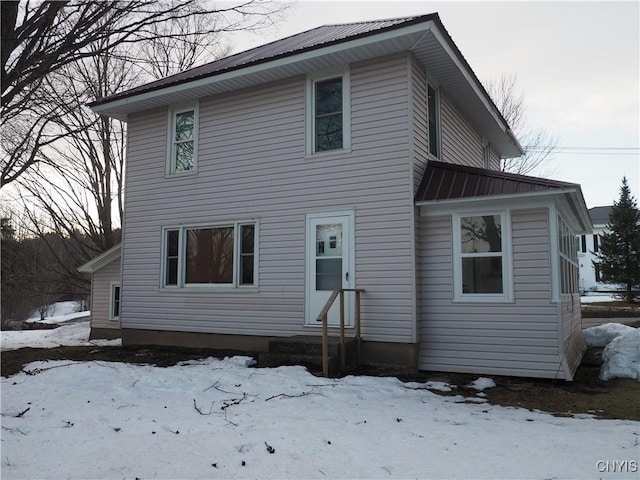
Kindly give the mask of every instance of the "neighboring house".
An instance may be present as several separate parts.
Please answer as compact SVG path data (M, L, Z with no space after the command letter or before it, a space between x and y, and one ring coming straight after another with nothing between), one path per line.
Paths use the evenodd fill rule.
M588 209L593 226L592 232L580 235L578 239L579 245L578 260L579 258L580 288L581 292L607 292L624 290L624 286L620 284L610 284L604 283L600 270L592 262L597 259L596 255L599 251L599 247L603 236L607 231L607 227L612 206L599 206Z
M580 291L585 292L610 291L619 289L619 286L603 283L600 272L593 264L599 249L600 242L606 227L609 222L609 217L612 206L600 206L589 209L590 216L593 226L593 230L588 234L583 234L579 236L579 250L578 254L580 279Z
M394 364L429 370L571 379L585 348L580 328L576 236L592 229L579 185L499 172L500 158L521 156L522 148L435 13L418 17L319 27L92 103L93 111L129 122L119 319L124 344L151 344L209 346L265 352L270 338L321 334L317 316L334 288L362 288L362 361L371 364ZM354 300L347 294L347 331L353 333ZM328 317L335 334L336 305Z
M90 338L117 338L121 335L119 319L120 315L120 281L121 245L119 244L78 268L78 271L91 274L91 312L90 321L91 329Z

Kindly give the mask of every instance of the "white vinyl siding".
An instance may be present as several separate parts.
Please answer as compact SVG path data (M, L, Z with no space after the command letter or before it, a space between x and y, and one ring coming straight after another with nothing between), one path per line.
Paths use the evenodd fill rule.
M304 333L305 217L310 212L355 209L355 244L356 260L355 285L366 290L362 299L363 337L368 341L415 342L415 323L412 315L411 240L412 236L410 182L408 79L405 54L350 66L351 100L351 152L306 156L305 131L305 75L229 94L201 99L199 104L200 130L197 175L183 175L167 178L156 159L164 153L166 118L159 109L130 117L129 132L123 280L123 327L127 328L256 335L291 335ZM243 294L206 292L160 289L162 226L232 221L251 217L259 220L259 290Z
M441 147L442 149L441 160L448 163L452 163L482 168L483 162L482 136L465 117L455 105L451 99L447 97L446 92L441 91L440 98L441 126ZM494 161L490 163L492 167L496 166Z
M119 284L120 276L120 257L118 257L92 274L91 297L91 328L119 328L119 319L112 316L112 298L113 286Z
M421 342L419 368L427 370L558 378L568 377L563 366L562 342L559 319L559 306L552 301L549 226L549 214L546 208L511 210L511 236L513 258L514 304L454 303L452 296L453 283L452 266L453 257L452 242L452 216L419 217L420 226L418 255L419 259L420 313Z
M410 57L409 68L410 66L410 74L413 117L413 142L414 168L413 172L414 176L414 194L415 194L425 171L429 155L429 149L427 129L427 98L424 67L418 63L414 57Z

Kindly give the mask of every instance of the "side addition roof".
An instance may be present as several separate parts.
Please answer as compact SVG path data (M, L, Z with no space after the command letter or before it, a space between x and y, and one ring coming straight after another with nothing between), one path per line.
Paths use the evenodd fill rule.
M492 170L434 161L429 161L415 196L416 205L425 205L461 201L467 199L495 197L506 199L512 197L544 195L561 195L565 197L576 218L580 223L584 231L591 231L592 227L581 190L580 185L572 183L536 177L515 174Z
M80 266L77 270L84 273L93 273L99 270L113 261L119 259L121 255L121 244L117 244L117 245L99 255L88 262Z
M402 52L409 52L428 69L430 77L437 81L503 157L516 157L522 155L523 151L506 121L449 35L437 13L420 16L323 26L227 57L192 69L91 103L90 107L97 113L126 121L131 114L288 78L347 65L356 62Z

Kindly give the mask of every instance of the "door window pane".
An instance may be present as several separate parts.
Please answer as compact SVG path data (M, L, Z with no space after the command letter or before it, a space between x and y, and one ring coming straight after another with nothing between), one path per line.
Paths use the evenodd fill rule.
M316 290L329 290L331 291L337 288L342 288L342 258L318 258L316 261Z
M342 256L342 224L325 224L316 226L316 256Z

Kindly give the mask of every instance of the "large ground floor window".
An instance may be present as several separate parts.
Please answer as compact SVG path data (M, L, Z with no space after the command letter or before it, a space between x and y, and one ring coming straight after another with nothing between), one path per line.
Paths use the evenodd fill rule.
M233 223L191 226L167 227L163 230L163 258L162 287L180 287L209 285L235 287L254 286L256 282L256 264L255 260L256 226L255 222L237 222Z

